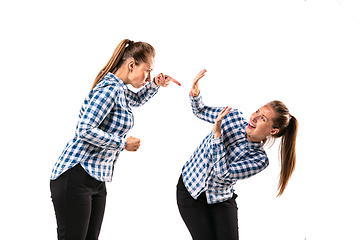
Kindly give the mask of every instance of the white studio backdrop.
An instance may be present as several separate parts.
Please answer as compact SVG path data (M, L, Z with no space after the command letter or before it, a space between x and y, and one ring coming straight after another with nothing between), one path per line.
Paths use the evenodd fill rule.
M238 196L240 239L248 240L269 239L283 240L360 239L358 230L360 210L358 189L360 160L357 149L359 111L358 85L360 77L360 6L357 0L305 0L170 1L5 1L0 4L1 36L1 83L0 93L2 137L1 142L1 202L0 207L1 233L9 239L56 239L56 222L49 191L49 179L52 167L69 139L73 137L79 109L96 75L108 60L118 43L124 38L151 43L157 51L154 76L161 72L170 75L182 83L181 88L174 84L162 90L142 108L134 109L135 125L130 135L141 139L141 147L136 153L122 152L116 164L113 182L107 184L108 194L106 210L100 239L192 239L177 210L175 190L182 166L213 126L193 117L189 103L188 94L192 80L201 69L209 70L199 85L206 105L227 106L240 109L247 118L258 108L275 98L284 102L299 122L296 169L283 196L275 198L279 171L277 152L278 142L268 151L270 166L261 173L249 179L238 182L235 189Z

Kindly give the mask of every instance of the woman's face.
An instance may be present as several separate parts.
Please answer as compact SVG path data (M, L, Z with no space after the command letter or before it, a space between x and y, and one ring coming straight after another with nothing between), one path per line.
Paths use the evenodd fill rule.
M139 88L144 87L146 83L151 81L151 77L150 74L151 72L154 68L155 64L154 57L148 57L148 62L142 62L138 65L137 66L134 62L132 68L132 72L129 73L130 84L135 88Z
M279 129L275 128L273 128L273 124L272 120L276 115L272 108L268 105L265 105L259 109L251 115L249 123L246 129L247 137L249 141L254 142L260 142L265 139L268 135L273 135L279 132Z

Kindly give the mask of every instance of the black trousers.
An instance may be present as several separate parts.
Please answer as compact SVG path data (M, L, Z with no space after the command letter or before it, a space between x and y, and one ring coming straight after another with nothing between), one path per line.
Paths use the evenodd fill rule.
M106 188L105 183L92 178L79 164L68 170L55 180L50 180L50 189L57 222L58 240L97 240L99 235L104 213L106 201Z
M177 187L177 202L180 213L193 239L194 240L238 240L239 238L238 230L237 205L235 200L237 196L235 193L232 199L226 201L221 203L211 204L207 204L205 192L200 195L197 200L193 199L184 185L181 175Z

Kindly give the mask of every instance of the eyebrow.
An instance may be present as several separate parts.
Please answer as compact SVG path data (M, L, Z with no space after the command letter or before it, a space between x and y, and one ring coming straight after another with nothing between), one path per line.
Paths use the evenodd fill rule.
M258 111L261 113L259 114L262 115L267 121L268 119L265 114L264 114L261 112L260 112L260 108Z

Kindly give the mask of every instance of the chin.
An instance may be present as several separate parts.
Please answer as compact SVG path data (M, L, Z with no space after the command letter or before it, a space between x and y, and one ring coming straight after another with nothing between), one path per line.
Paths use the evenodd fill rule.
M247 135L248 134L252 134L254 131L254 130L247 127L246 130Z
M134 88L139 89L145 86L145 84L141 84L143 85L140 85Z

